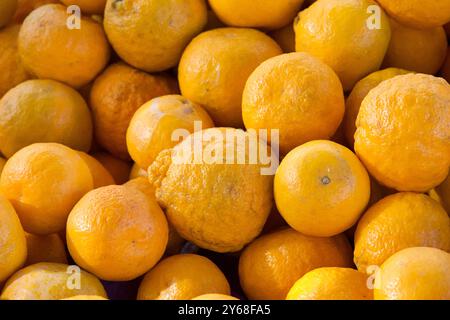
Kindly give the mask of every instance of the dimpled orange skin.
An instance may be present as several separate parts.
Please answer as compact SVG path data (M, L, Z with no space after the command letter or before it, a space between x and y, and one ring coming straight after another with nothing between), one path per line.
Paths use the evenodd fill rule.
M20 28L20 25L13 25L0 30L0 70L3 70L0 74L0 98L9 90L20 83L28 80L30 76L23 66L18 53L17 40Z
M107 169L112 176L116 184L122 184L128 181L131 169L131 163L128 162L121 159L116 158L108 153L102 152L98 152L91 155L96 159Z
M0 227L0 283L2 283L12 274L24 264L27 256L27 247L25 238L25 234L18 217L14 209L7 199L0 193L0 218L1 222Z
M93 188L93 179L88 167L76 151L62 145L53 143L37 143L21 149L8 160L3 170L0 180L0 190L10 201L15 208L23 226L26 231L35 234L44 235L58 232L64 229L69 212L82 196Z
M240 300L232 296L221 294L205 294L196 297L190 300L193 300L232 300Z
M92 109L96 140L104 148L112 154L122 159L128 160L130 157L128 153L126 142L126 132L131 119L136 111L146 102L157 97L177 92L175 80L165 75L151 75L138 70L123 63L117 63L108 67L95 81L90 92L90 105Z
M17 6L13 20L14 23L22 23L26 16L30 13L35 9L43 5L51 3L59 3L59 1L57 0L18 0L17 2Z
M230 288L228 282L221 270L211 261L205 257L193 254L180 254L164 259L150 271L145 276L140 285L137 298L139 300L188 300L203 294L210 294L212 293L230 295Z
M70 213L67 223L67 244L71 255L78 265L96 275L103 280L114 281L125 281L134 279L145 273L157 263L164 253L168 239L168 227L166 218L156 202L144 194L126 186L107 186L92 191L82 198Z
M231 26L273 29L281 28L293 20L293 19L300 9L304 1L305 0L280 0L276 1L270 0L261 0L257 1L247 0L209 0L210 5L220 19L226 24Z
M450 22L450 2L447 0L432 0L428 1L418 0L378 0L378 2L389 15L398 21L409 26L421 29L436 27L438 27Z
M239 263L239 276L241 285L247 297L252 300L274 300L285 299L287 294L296 281L306 273L320 267L348 267L352 266L351 257L351 248L344 234L329 238L307 236L289 228L260 237L248 246L241 255Z
M217 252L234 252L238 251L260 234L271 210L273 200L273 176L261 174L263 167L258 160L256 164L250 164L247 156L244 164L237 164L237 141L245 141L248 146L250 137L245 131L230 128L226 134L226 128L213 128L193 133L173 149L163 151L149 168L149 180L155 187L158 201L165 211L169 219L182 238L192 242L200 247ZM210 151L220 149L224 151L215 159L206 159ZM229 150L234 150L234 161L226 161L225 156ZM200 151L205 158L195 163L195 155ZM255 142L259 148L267 147L266 143L262 141ZM207 137L222 137L222 140L216 139L211 140ZM199 148L190 148L194 142ZM217 159L222 159L224 163L217 163ZM226 138L227 134L235 139ZM172 159L178 160L173 163Z
M53 80L28 80L11 89L0 101L0 150L6 157L10 157L22 148L34 143L43 142L50 142L61 143L77 150L88 151L91 145L92 137L92 123L89 110L84 100L74 89Z
M68 17L65 6L58 4L49 4L40 7L27 16L22 25L19 35L19 53L25 68L33 74L40 78L53 79L67 84L78 89L93 80L109 62L110 48L101 25L90 18L81 17L80 29L69 29L66 24Z
M221 28L205 32L196 37L188 46L182 56L178 70L178 77L182 94L187 98L204 106L218 126L243 127L241 106L242 102L242 94L246 81L255 68L264 61L282 53L276 42L262 32L253 29L235 28Z
M351 90L355 83L367 75L379 69L389 44L391 32L387 15L381 10L380 15L380 26L375 28L368 28L372 15L367 9L377 3L372 0L323 0L316 2L300 13L294 24L294 28L296 36L296 51L310 53L329 65L337 74L341 80L345 91Z
M356 122L357 130L355 136L355 151L373 177L386 186L402 191L425 192L440 184L448 175L450 163L450 86L444 79L422 74L408 74L398 76L385 81L369 92L363 101Z
M207 8L204 0L158 0L154 1L140 0L108 0L106 5L104 21L104 27L110 42L120 57L134 67L150 72L162 71L176 66L185 47L203 28L207 22Z
M336 143L329 141L320 140L306 143L292 150L282 161L276 172L274 186L275 201L278 209L288 224L296 230L306 235L327 237L339 234L350 228L356 222L368 203L370 196L370 181L366 170L355 154L348 149Z
M383 62L383 67L395 67L427 74L437 74L445 59L447 51L447 39L445 31L441 26L429 29L416 29L402 25L392 19L391 24L392 35L390 44Z
M96 159L88 154L82 152L78 152L78 155L84 160L86 164L89 168L93 179L93 185L94 189L101 187L116 184L112 176L102 164Z
M423 247L416 247L402 250L393 255L382 265L380 270L376 274L374 295L376 300L450 300L450 253L435 248Z
M95 295L107 298L106 293L100 281L94 276L82 270L79 276L74 277L76 269L69 269L78 267L64 264L54 263L38 263L22 269L17 272L8 280L3 289L0 299L5 300L58 300L79 295ZM78 289L67 285L69 284L77 284L71 279L80 278L80 288Z
M34 235L26 232L27 249L28 253L27 258L25 265L27 266L42 262L67 264L67 258L66 251L64 243L58 234L53 234L42 236Z
M373 291L367 287L367 282L368 278L366 274L350 268L333 268L318 268L307 273L297 281L288 293L286 300L373 300Z
M387 68L373 73L357 82L346 100L346 109L343 124L346 141L353 146L354 144L354 135L356 131L356 121L360 108L362 102L370 91L383 81L394 77L398 75L403 75L411 72L402 69L394 68Z
M162 150L169 149L179 143L181 138L178 136L173 136L177 130L183 130L188 134L194 131L195 122L199 123L203 129L211 128L215 125L206 111L199 105L179 95L169 95L160 97L147 102L138 109L134 115L128 128L126 138L129 153L135 162L142 168L148 168Z
M341 84L335 73L326 65L317 59L306 53L290 53L269 59L258 67L248 79L243 94L242 111L246 129L265 129L272 130L279 129L279 141L281 153L285 154L294 148L306 142L313 140L330 138L338 128L344 115L345 103Z
M388 258L395 253L405 248L420 246L436 247L445 251L450 251L450 219L446 212L437 202L426 195L413 193L398 193L384 198L368 209L359 222L355 234L354 262L360 271L367 272L367 267L373 265L380 266Z
M15 12L17 5L17 0L2 0L0 3L0 28L1 28L8 24L8 23L12 18L15 13Z
M83 14L98 14L103 15L107 0L62 0L60 1L66 5L66 6L75 5L79 6Z

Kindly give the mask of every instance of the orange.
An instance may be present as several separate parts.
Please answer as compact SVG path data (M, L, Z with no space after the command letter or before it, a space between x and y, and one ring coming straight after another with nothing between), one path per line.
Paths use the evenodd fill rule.
M312 237L304 235L292 229L284 229L261 237L250 244L241 255L239 263L239 275L241 285L247 297L253 300L265 300L284 299L291 288L298 279L311 270L321 267L351 267L351 248L345 236L341 235L329 238L321 237Z
M140 168L136 163L132 166L129 178L129 180L131 180L136 178L141 177L147 178L148 176L147 170Z
M5 159L1 157L0 158L0 176L1 174L3 169L6 163L6 159Z
M417 29L402 25L394 20L391 20L392 37L383 63L383 67L395 67L422 73L431 74L437 74L445 59L447 51L447 39L445 31L442 26L428 29Z
M20 59L18 52L18 46L17 41L20 28L20 25L13 25L0 30L0 68L2 71L0 74L0 98L10 89L30 78L30 76L26 71Z
M388 68L372 73L356 83L346 101L346 109L343 123L345 136L348 143L352 146L354 145L354 135L356 131L356 121L360 108L362 102L370 91L384 81L392 78L398 75L403 75L411 72L396 68Z
M10 157L24 147L37 142L51 142L60 143L77 150L88 151L91 145L92 135L92 123L89 110L84 100L74 89L53 80L28 80L11 89L0 101L0 150L6 157Z
M295 52L295 33L293 27L293 23L290 23L284 27L273 31L269 34L279 45L285 53L288 53Z
M272 185L273 177L268 175L262 175L262 164L257 160L254 164L247 160L239 163L238 146L250 145L250 135L241 130L233 129L213 128L194 133L173 149L161 152L158 157L149 168L149 179L156 189L156 196L160 204L164 208L168 218L182 238L192 242L202 248L218 252L237 252L259 235L271 210L272 202ZM265 141L254 141L261 148L267 148ZM209 157L213 150L219 150L215 156ZM201 151L201 159L196 159ZM194 143L199 147L191 148Z
M289 23L293 19L300 9L304 1L305 0L292 0L284 1L262 0L256 1L248 0L209 0L210 5L220 19L226 24L231 26L276 29L284 26Z
M98 152L91 155L96 159L107 169L112 176L116 184L122 184L128 181L131 169L131 164L123 160L116 158L108 153L102 152Z
M0 3L0 28L4 27L12 18L15 13L15 11L17 7L17 0L2 0Z
M236 298L228 295L220 294L205 294L196 297L190 300L240 300Z
M410 191L425 192L440 184L448 176L450 160L450 86L444 79L422 74L408 74L398 76L383 82L373 89L369 93L362 102L356 123L357 129L355 136L355 151L365 165L371 175L384 185L402 191Z
M62 145L53 143L37 143L21 149L8 160L3 170L0 180L0 190L11 202L15 208L23 226L26 231L35 234L44 235L54 233L63 230L70 211L82 196L93 188L93 180L89 168L76 151Z
M261 64L252 74L247 81L243 95L242 109L244 122L247 129L256 129L279 130L279 142L281 153L285 154L294 148L308 141L319 139L328 139L336 132L344 115L345 105L341 83L335 73L326 65L319 60L306 53L291 53L272 58Z
M442 204L449 214L450 216L450 176L448 176L444 182L435 189L436 193L437 193Z
M366 274L350 268L330 268L318 268L307 273L296 282L287 295L287 300L373 300L373 291L367 287L367 282L368 278Z
M213 122L206 111L199 105L179 95L167 95L150 100L139 108L132 118L126 134L126 139L129 153L134 161L142 168L147 169L162 150L169 149L179 143L182 138L176 135L177 131L186 131L187 134L193 132L197 121L201 128L209 128L214 126Z
M120 57L129 64L137 68L150 72L161 71L176 66L185 47L203 28L207 21L207 8L204 0L156 0L152 1L142 0L108 0L106 5L104 21L104 27L110 42Z
M96 139L99 144L108 151L115 156L127 160L129 156L126 143L126 132L132 117L138 108L148 101L156 97L176 92L176 85L174 80L168 76L158 75L151 75L133 68L122 63L117 63L108 67L95 81L90 92L90 106L92 109Z
M42 262L67 264L67 257L66 252L65 245L58 234L51 234L43 236L35 235L26 232L27 251L28 251L27 259L25 264L26 266Z
M84 301L91 300L107 300L109 299L100 296L92 295L77 295L79 296L74 296L69 298L61 299L59 300L80 300Z
M426 195L413 193L398 193L386 197L369 208L358 224L355 236L355 242L354 261L360 271L366 272L369 266L380 266L388 258L395 253L405 248L421 246L435 247L450 252L450 218L442 207L435 201Z
M193 254L183 254L170 257L163 260L148 273L143 279L138 292L137 300L188 300L200 295L212 293L230 295L230 288L228 282L221 270L211 261L205 257Z
M83 152L78 152L78 155L84 160L86 164L89 168L93 179L93 185L94 189L101 187L116 184L111 174L107 170L98 160L91 156Z
M17 0L17 7L13 20L13 22L18 23L22 23L26 16L30 13L35 9L43 5L51 3L59 3L59 1L57 0Z
M82 270L75 266L70 266L65 264L53 263L39 263L27 267L17 272L7 281L0 297L3 300L58 300L79 295L95 295L107 298L106 293L100 281L94 276Z
M444 251L435 248L423 247L407 248L398 252L385 261L376 275L374 296L376 300L450 300L450 254Z
M81 17L80 29L71 29L67 27L68 17L65 6L58 4L49 4L40 7L32 12L24 21L19 34L19 53L26 68L33 74L40 78L52 79L60 81L77 88L81 87L94 79L107 64L110 54L110 49L101 25L90 18Z
M24 231L21 225L18 217L14 209L7 199L0 193L0 218L1 222L0 227L0 283L3 283L4 281L24 264L27 256L27 248Z
M60 1L66 5L66 6L75 5L79 6L82 12L88 14L98 14L103 15L107 0L62 0Z
M373 21L372 15L368 10L371 6L375 6L376 2L372 0L322 0L316 2L299 14L294 24L294 28L296 36L296 51L302 51L312 54L330 66L337 74L341 80L345 91L351 90L355 83L367 75L379 69L389 44L391 34L388 16L380 9L379 21Z
M321 140L306 143L292 150L283 160L276 173L274 187L275 198L278 209L288 224L294 229L307 235L324 237L336 235L348 229L356 222L368 203L370 196L370 181L367 172L355 154L348 149L334 142Z
M419 0L378 0L378 2L387 12L392 17L403 24L422 29L441 26L450 21L450 2L447 0L431 0L427 1Z
M283 53L276 42L266 35L259 31L251 29L221 28L205 32L196 37L188 46L182 56L178 69L178 77L182 94L189 99L204 106L218 126L243 127L241 106L242 102L242 94L247 79L259 64L268 59Z
M70 213L67 223L67 243L71 255L78 265L102 279L112 281L125 281L134 279L145 273L157 263L163 254L168 240L168 227L164 214L155 201L140 192L136 192L134 188L123 186L108 186L91 191L80 200Z

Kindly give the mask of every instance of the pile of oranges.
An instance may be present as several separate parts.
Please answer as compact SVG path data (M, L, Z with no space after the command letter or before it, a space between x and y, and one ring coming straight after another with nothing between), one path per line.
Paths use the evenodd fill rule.
M441 0L87 0L1 0L0 13L0 298L7 300L108 300L105 284L139 283L133 298L144 300L233 300L239 299L344 300L450 299L450 49L450 0ZM227 267L217 263L227 259Z

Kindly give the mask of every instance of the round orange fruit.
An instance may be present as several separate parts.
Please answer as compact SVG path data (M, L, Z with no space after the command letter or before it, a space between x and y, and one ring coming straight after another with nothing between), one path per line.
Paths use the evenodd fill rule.
M27 251L27 259L25 264L26 266L31 265L42 262L53 263L58 263L67 264L67 256L64 242L62 240L58 234L51 234L42 236L26 233Z
M108 153L104 152L95 152L92 156L100 162L109 172L113 178L116 184L122 184L128 181L131 169L131 163L121 159L115 157Z
M75 5L79 7L83 13L90 14L98 14L103 15L106 4L106 0L61 0L61 2L67 6Z
M86 164L89 168L93 179L93 185L94 189L101 187L116 184L112 176L109 172L98 160L86 153L82 152L78 152L78 155L84 160Z
M11 21L17 7L17 0L2 0L0 3L0 28L1 28L8 24L9 21Z

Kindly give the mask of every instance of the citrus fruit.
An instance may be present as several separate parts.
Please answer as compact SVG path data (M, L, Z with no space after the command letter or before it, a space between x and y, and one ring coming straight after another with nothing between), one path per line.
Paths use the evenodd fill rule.
M3 300L58 300L79 295L94 295L106 297L106 293L100 281L94 276L82 270L75 266L70 266L65 264L53 263L39 263L24 268L15 273L7 282L4 287L0 298Z
M150 72L161 71L176 66L185 47L203 28L207 21L207 9L204 0L158 0L154 1L140 0L107 0L104 19L104 27L111 44L120 57L129 64L137 68Z
M167 244L168 236L168 227L164 214L155 201L135 189L124 186L108 186L93 190L84 196L76 205L70 213L67 223L67 243L71 255L78 265L102 279L112 281L125 281L134 279L143 274L155 265L163 254Z
M209 128L214 126L213 122L206 111L199 105L179 95L167 95L150 100L139 108L132 118L126 134L126 139L129 153L134 161L142 168L147 169L162 150L169 149L179 143L182 137L178 136L176 132L183 132L190 133L194 131L194 126L197 121L201 128Z
M367 287L367 275L351 268L343 268L329 267L327 268L318 268L307 273L298 280L290 290L287 296L287 300L373 300L373 291Z
M213 293L230 295L230 288L227 280L219 268L211 261L205 257L193 254L181 254L164 259L149 272L145 276L139 288L138 295L138 300L188 300L200 295Z
M24 264L27 256L27 249L24 230L14 209L7 199L0 193L0 218L1 222L0 227L0 283L2 283L12 274Z
M0 176L1 174L3 169L6 163L6 159L5 159L1 157L0 158Z
M293 19L300 9L304 1L305 0L283 0L279 1L265 0L254 1L250 0L210 0L209 2L212 8L220 19L226 24L231 26L276 29L282 27L289 23Z
M106 0L61 0L61 2L67 6L74 5L75 5L79 6L82 12L88 14L99 14L103 15L106 4Z
M106 168L96 159L88 154L82 152L78 152L78 155L84 160L86 164L89 168L93 179L93 185L94 189L101 187L116 184L112 176Z
M13 20L13 22L18 23L22 23L26 16L30 13L35 9L43 5L51 3L59 3L59 1L57 0L17 0L17 6Z
M93 188L93 180L89 168L76 151L62 145L53 143L38 143L25 147L12 156L7 162L3 170L0 180L0 190L10 201L17 212L25 231L35 234L44 235L58 232L64 229L67 217L74 206L82 196Z
M450 176L448 176L444 182L436 188L436 192L439 196L441 202L443 206L447 211L450 216Z
M232 296L221 294L205 294L196 297L190 300L240 300Z
M242 127L242 93L247 79L257 66L264 61L283 53L275 41L260 31L242 28L221 28L205 32L196 37L188 46L182 56L178 69L178 77L182 94L187 98L204 106L215 122L219 126Z
M288 53L295 52L295 33L293 27L293 23L290 23L284 27L273 31L269 34L278 44L281 48L282 48L283 52Z
M374 295L376 300L450 300L450 253L435 248L423 247L406 248L398 252L385 261L376 275Z
M239 164L239 141L244 141L246 145L250 145L250 135L241 130L233 129L214 128L195 132L171 150L163 151L149 168L149 179L155 187L157 199L165 210L169 220L183 238L194 243L200 247L218 252L232 252L239 251L243 246L251 241L260 233L269 214L272 204L272 176L261 174L262 167L261 163L252 164L247 159ZM265 141L253 141L261 148L267 148ZM213 150L219 150L215 156L209 159L209 153ZM199 148L190 148L193 143L197 144ZM197 159L200 153L201 159Z
M128 181L131 169L131 164L128 162L121 159L115 157L108 153L102 152L95 152L92 156L100 162L109 172L112 176L116 184L122 184Z
M412 193L398 193L384 198L368 209L359 222L355 234L355 243L354 260L359 271L366 272L369 266L380 266L388 258L395 253L405 248L421 246L435 247L450 252L450 218L441 206L427 195Z
M79 29L67 28L68 18L65 6L58 4L48 4L38 8L28 15L20 29L19 38L19 53L25 68L37 77L57 80L77 88L81 87L94 79L99 72L106 66L110 55L110 49L103 30L100 24L87 17L81 17Z
M247 129L254 129L279 130L279 144L281 152L285 154L294 148L310 140L327 139L334 134L343 118L345 106L344 97L341 84L335 73L326 65L319 60L306 53L289 53L272 58L261 64L252 74L247 81L243 95L242 109L244 122Z
M366 96L361 105L356 124L357 128L355 136L355 151L365 165L371 175L384 185L402 191L410 191L425 192L440 184L448 174L450 163L450 86L444 79L422 74L409 74L398 76L382 82Z
M0 28L4 27L12 18L15 13L15 11L17 7L17 0L2 0L0 3Z
M137 165L136 163L132 166L129 178L129 180L135 179L141 177L147 178L148 176L147 170L143 169Z
M332 236L343 232L355 224L367 205L370 197L370 181L367 172L355 154L348 149L334 142L321 140L306 143L292 150L282 161L276 173L274 187L275 200L279 211L288 224L294 229L304 234L314 236Z
M132 117L136 111L146 102L156 97L176 92L176 85L173 79L164 75L151 75L141 71L122 63L116 63L108 67L95 81L90 91L90 106L92 109L96 141L104 148L115 156L126 160L130 157L128 153L126 142L126 132Z
M371 14L367 9L371 6L375 6L376 2L372 0L322 0L316 2L299 14L294 24L296 39L296 50L310 53L329 65L337 74L342 82L345 91L351 90L355 83L367 75L379 69L389 44L391 32L387 15L381 9L378 24L370 28Z
M65 245L58 234L51 234L42 236L26 233L27 252L28 250L27 259L25 265L27 266L42 262L53 263L58 263L67 264L67 257L66 252Z

